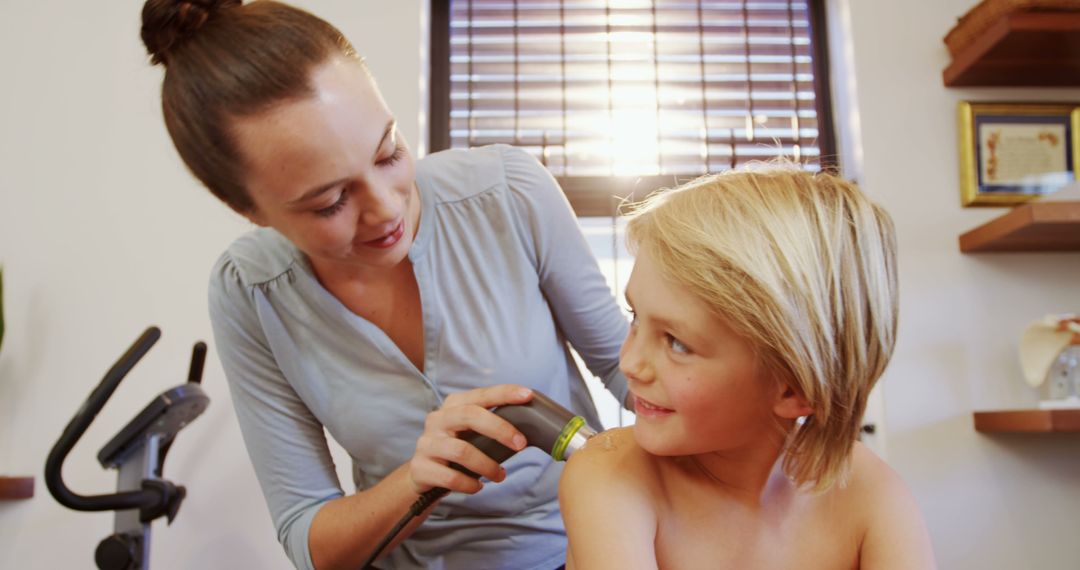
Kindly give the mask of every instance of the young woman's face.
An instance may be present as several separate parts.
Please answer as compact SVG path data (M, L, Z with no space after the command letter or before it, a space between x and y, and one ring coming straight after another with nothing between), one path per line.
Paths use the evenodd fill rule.
M275 228L307 255L315 267L347 271L394 267L404 259L415 235L420 213L419 197L415 185L415 164L393 117L374 84L359 62L336 57L312 71L313 96L286 102L264 112L234 120L231 126L245 161L246 184L256 208L246 214L254 223Z
M762 378L751 345L735 333L701 301L682 286L664 279L648 254L642 251L637 257L626 291L626 298L635 317L620 353L620 367L628 379L636 414L634 434L639 445L648 452L658 455L677 456L738 449L760 440L764 430L776 430L776 423L771 409L776 391L773 383Z

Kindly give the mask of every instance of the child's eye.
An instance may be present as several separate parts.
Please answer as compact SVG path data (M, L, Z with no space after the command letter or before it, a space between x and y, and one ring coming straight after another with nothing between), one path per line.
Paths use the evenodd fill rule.
M675 352L679 354L690 354L691 350L683 343L675 337L669 334L666 334L666 339L671 349Z
M348 199L348 192L343 190L338 199L334 203L327 207L315 210L314 211L315 214L321 217L330 217L339 212L344 206Z
M637 316L635 311L632 309L627 307L627 308L623 309L630 315L631 319L630 325L632 326L636 325L637 320Z

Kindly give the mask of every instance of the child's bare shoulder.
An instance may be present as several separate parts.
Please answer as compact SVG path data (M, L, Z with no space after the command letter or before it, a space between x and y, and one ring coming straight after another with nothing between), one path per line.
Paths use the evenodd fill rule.
M631 427L607 431L593 437L583 449L577 451L570 457L563 473L559 489L560 506L568 536L567 568L610 568L655 567L654 543L658 524L655 473L651 458L637 444Z
M655 459L641 448L635 440L632 427L610 429L591 438L583 448L572 455L568 462L562 477L562 485L603 487L613 491L618 488L621 493L633 488L643 490L655 485L656 475Z
M898 473L868 448L857 443L853 451L851 480L847 490L850 494L847 502L849 511L854 511L861 522L860 563L861 567L888 568L922 568L931 569L935 567L932 544L919 508L912 492Z
M857 511L858 517L864 524L864 528L868 529L886 518L896 516L897 512L910 510L914 502L910 489L897 472L865 445L856 442L852 453L851 474L850 479L842 492L846 496L849 509Z
M852 451L851 464L851 478L849 484L852 492L864 498L868 498L882 493L907 492L907 487L899 475L883 460L879 457L869 448L861 443L856 442Z
M567 467L580 464L583 469L605 469L635 467L648 467L652 462L652 456L645 452L638 444L633 435L633 427L623 427L608 430L600 433L588 440L585 446L571 457Z

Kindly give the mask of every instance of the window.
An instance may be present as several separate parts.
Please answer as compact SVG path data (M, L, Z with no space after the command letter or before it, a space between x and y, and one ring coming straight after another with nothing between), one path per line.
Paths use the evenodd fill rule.
M432 0L431 150L506 143L527 149L558 178L579 215L611 215L614 195L638 194L708 172L714 172L782 154L815 170L834 156L823 33L823 0L654 0Z

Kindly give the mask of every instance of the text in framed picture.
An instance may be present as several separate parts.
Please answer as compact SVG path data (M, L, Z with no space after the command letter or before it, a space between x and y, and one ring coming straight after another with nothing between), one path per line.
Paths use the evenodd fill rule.
M1080 160L1080 104L1050 103L983 103L961 102L958 109L962 206L1006 206L1020 203L1052 193L1070 184L1077 179L1077 165Z

